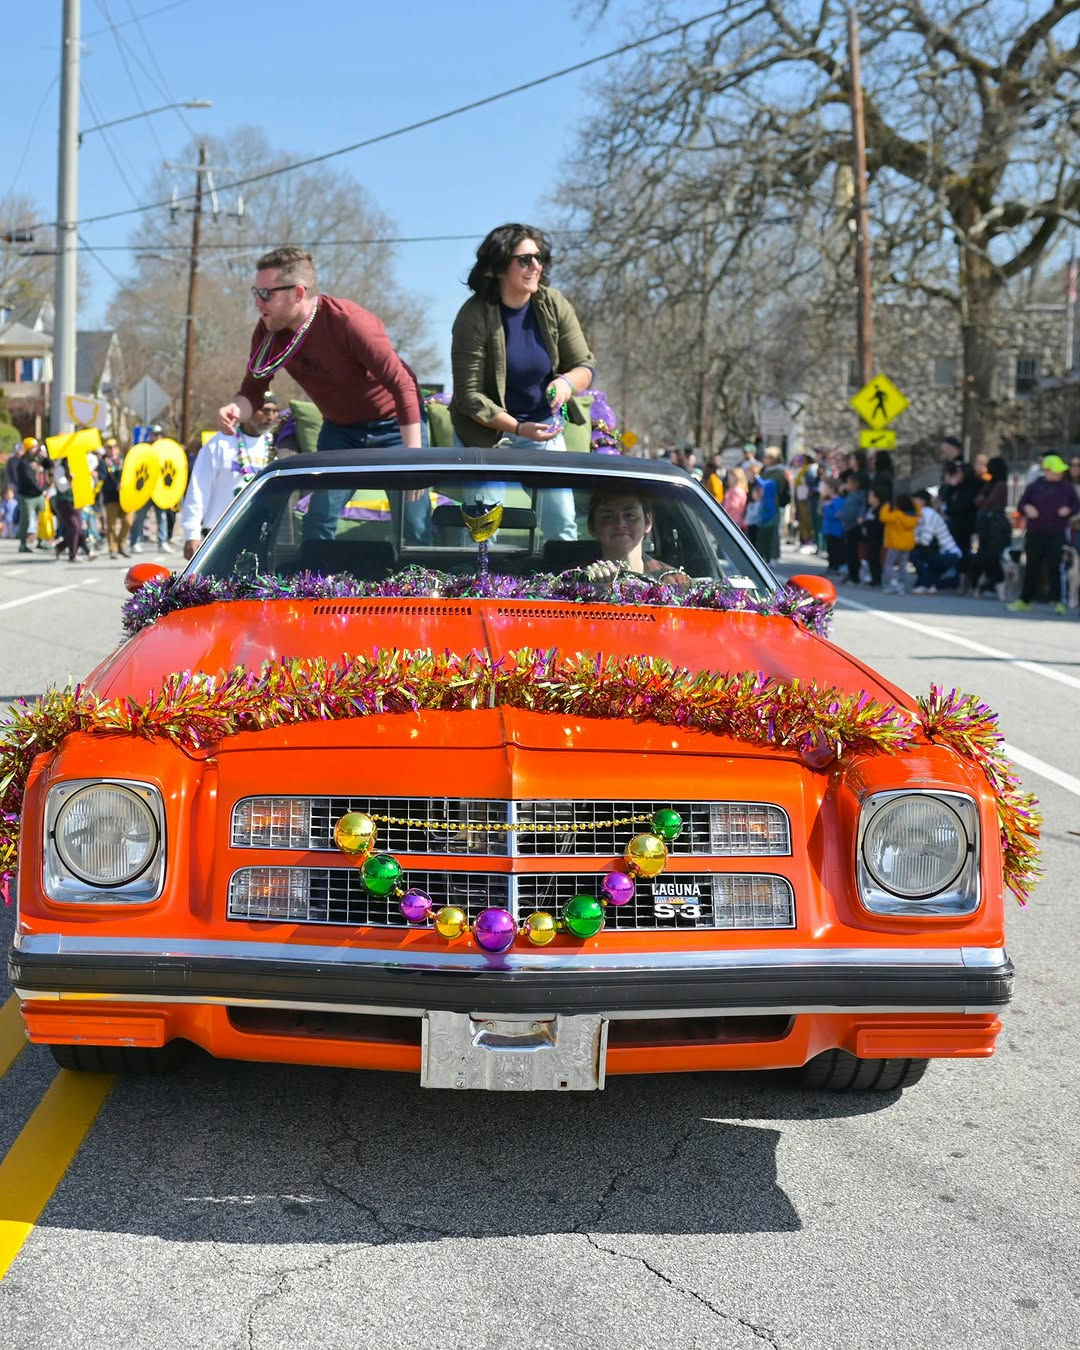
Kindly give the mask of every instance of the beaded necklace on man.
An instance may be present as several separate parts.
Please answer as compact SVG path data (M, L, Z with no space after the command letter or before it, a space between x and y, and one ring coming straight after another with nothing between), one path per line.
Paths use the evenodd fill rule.
M320 297L316 296L311 312L300 328L294 333L292 338L281 353L275 357L267 358L275 337L275 333L268 333L257 353L253 353L248 364L248 371L259 380L274 373L292 357L304 339L318 311Z

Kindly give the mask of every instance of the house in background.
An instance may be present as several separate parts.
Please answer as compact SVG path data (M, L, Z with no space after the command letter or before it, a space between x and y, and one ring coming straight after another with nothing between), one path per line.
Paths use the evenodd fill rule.
M52 374L52 305L47 301L35 306L34 310L17 316L10 310L0 308L0 382L12 420L22 434L40 437L47 433ZM79 330L76 335L76 389L70 392L106 399L115 423L122 415L121 391L125 388L119 337L115 330Z

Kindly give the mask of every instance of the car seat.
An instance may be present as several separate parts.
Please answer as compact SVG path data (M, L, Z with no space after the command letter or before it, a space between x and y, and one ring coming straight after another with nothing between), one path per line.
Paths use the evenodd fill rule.
M296 570L316 572L324 575L347 573L359 580L383 580L397 565L397 554L394 544L388 540L363 540L345 537L330 539L306 539L302 541L297 557Z
M583 567L601 559L601 550L599 542L595 539L573 540L551 539L544 542L542 557L543 570L556 573L570 569Z

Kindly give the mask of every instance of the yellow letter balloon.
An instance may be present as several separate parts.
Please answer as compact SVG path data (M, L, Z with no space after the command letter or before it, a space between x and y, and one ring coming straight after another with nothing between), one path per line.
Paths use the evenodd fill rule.
M119 496L121 509L126 513L136 511L149 501L161 472L159 459L154 445L142 443L132 447L124 459Z
M81 428L73 432L46 438L46 447L52 459L67 459L72 485L74 507L80 510L92 504L94 499L93 479L88 460L89 455L101 448L101 433L95 428Z
M183 447L174 439L162 438L153 443L152 449L157 452L160 472L152 491L152 499L156 506L164 510L177 510L183 498L188 478L187 458Z

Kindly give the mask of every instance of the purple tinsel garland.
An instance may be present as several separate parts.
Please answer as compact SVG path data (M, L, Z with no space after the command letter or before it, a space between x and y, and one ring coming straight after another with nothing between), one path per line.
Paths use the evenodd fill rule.
M596 585L582 571L521 577L488 572L454 575L411 566L380 582L361 582L349 576L302 572L292 577L174 578L147 582L123 606L124 631L132 635L169 613L210 604L242 600L318 600L348 598L440 598L565 601L582 604L646 605L755 613L791 618L820 636L828 636L831 625L831 609L800 590L787 588L767 598L722 582L694 582L684 590L666 583L629 576L615 578L610 584Z

